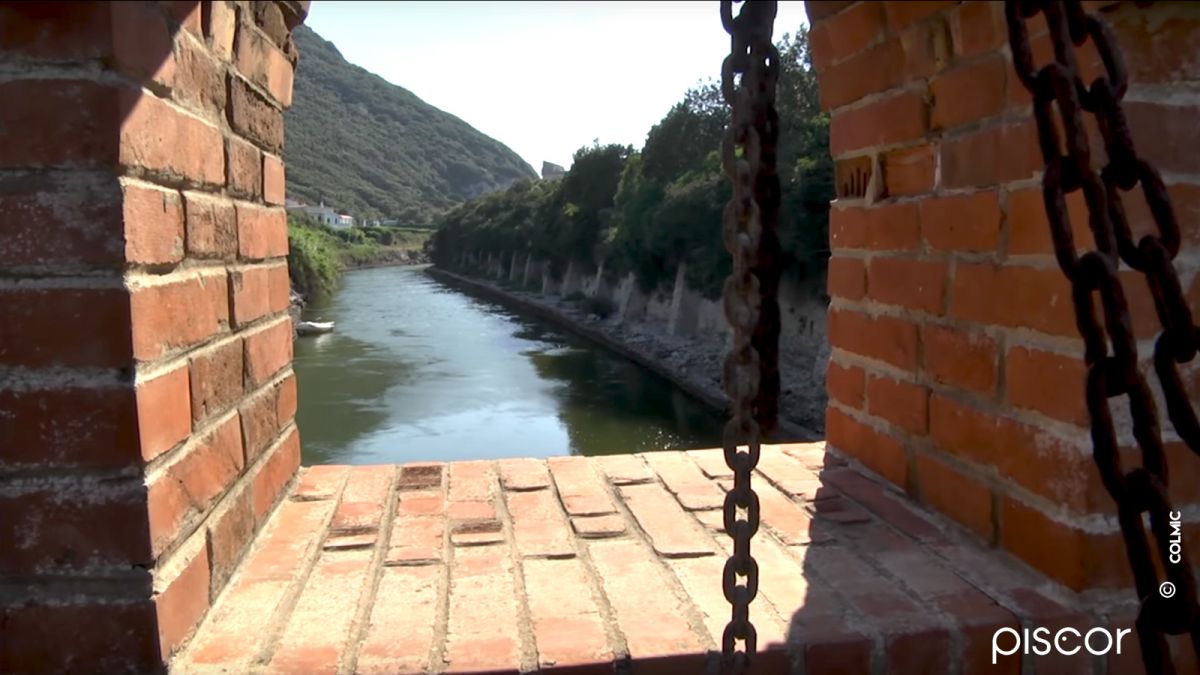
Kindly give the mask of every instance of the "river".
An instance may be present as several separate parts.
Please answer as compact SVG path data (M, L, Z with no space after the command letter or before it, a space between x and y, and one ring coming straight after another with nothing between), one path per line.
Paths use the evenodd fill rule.
M326 302L314 302L305 309L304 318L337 322L333 334L296 338L294 366L299 386L299 424L305 465L332 463L365 464L568 455L597 455L719 446L722 417L654 372L536 318L521 315L492 302L468 296L431 278L419 267L384 267L347 272L338 291Z

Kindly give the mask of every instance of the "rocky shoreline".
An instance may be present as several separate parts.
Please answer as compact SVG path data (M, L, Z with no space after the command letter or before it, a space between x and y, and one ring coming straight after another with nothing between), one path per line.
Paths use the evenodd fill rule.
M670 335L644 323L619 321L615 317L606 319L585 310L580 304L556 296L503 287L495 282L465 276L430 266L425 272L443 282L463 290L536 315L592 340L660 374L697 399L716 409L727 410L728 404L721 381L722 365L726 349L723 339L701 340ZM780 435L791 441L810 441L823 439L823 433L797 421L805 410L811 409L814 397L824 393L784 390L780 402ZM788 366L785 362L781 367L786 383Z

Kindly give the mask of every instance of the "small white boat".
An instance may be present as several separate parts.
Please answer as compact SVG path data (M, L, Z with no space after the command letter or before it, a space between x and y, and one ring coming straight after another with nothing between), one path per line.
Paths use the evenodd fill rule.
M299 335L314 335L328 333L332 332L334 327L334 322L321 322L301 321L297 323L296 330Z

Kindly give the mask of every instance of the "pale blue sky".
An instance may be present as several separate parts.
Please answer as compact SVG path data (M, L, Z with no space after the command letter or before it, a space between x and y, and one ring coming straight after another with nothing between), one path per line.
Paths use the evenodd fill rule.
M641 147L649 130L698 80L717 78L730 41L719 20L719 3L714 0L697 2L337 2L314 1L306 24L335 45L347 60L413 92L427 102L458 117L513 149L538 171L544 159L568 167L574 150L596 139ZM802 1L779 2L775 39L807 22Z

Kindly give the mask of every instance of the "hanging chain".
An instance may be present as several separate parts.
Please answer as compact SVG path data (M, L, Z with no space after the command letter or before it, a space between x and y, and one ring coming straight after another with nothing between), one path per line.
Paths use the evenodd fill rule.
M775 165L778 118L774 105L780 55L771 42L777 6L775 1L747 1L735 19L731 0L721 0L721 19L732 40L731 54L722 65L721 91L731 110L731 122L722 135L721 164L733 187L733 194L723 213L723 240L732 257L733 269L724 286L723 306L733 334L731 348L724 364L724 383L732 408L732 417L723 430L724 458L734 474L734 487L724 498L724 528L733 540L733 553L724 566L721 585L732 608L732 616L722 635L722 653L726 668L735 673L743 673L756 650L756 631L749 617L749 607L757 595L760 570L749 549L760 522L759 501L751 486L751 476L760 456L762 435L772 430L775 424L779 382L777 366L779 315L775 294L778 283L778 244L777 227L780 191ZM737 650L737 641L743 641L743 650Z
M1006 12L1014 69L1032 95L1040 148L1044 159L1043 195L1058 264L1072 285L1076 322L1085 344L1087 406L1090 414L1094 459L1105 487L1117 505L1119 523L1141 603L1136 626L1147 673L1175 674L1165 636L1189 633L1194 650L1200 655L1200 617L1192 568L1181 541L1172 541L1171 506L1167 493L1168 471L1155 401L1138 364L1138 351L1126 300L1117 272L1120 259L1145 275L1163 331L1155 343L1153 359L1173 426L1190 448L1200 454L1200 427L1177 368L1195 357L1200 338L1172 261L1180 248L1180 232L1171 201L1158 171L1136 154L1121 101L1128 85L1123 59L1108 24L1083 10L1079 1L1008 0ZM1125 473L1121 465L1118 439L1107 399L1127 395L1142 466ZM1082 189L1096 249L1079 256L1065 204L1065 194ZM1140 185L1158 231L1135 241L1124 211L1122 194ZM1043 12L1056 59L1039 70L1035 69L1026 21ZM1091 39L1107 72L1086 87L1079 76L1074 48ZM1094 115L1109 163L1098 174L1092 169L1089 143L1082 112ZM1142 515L1145 511L1167 581L1160 584ZM1098 291L1104 322L1097 320L1094 295Z

